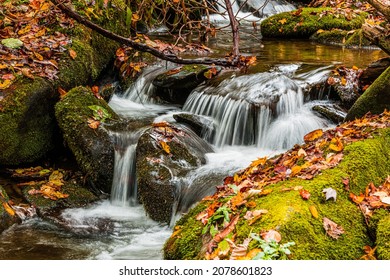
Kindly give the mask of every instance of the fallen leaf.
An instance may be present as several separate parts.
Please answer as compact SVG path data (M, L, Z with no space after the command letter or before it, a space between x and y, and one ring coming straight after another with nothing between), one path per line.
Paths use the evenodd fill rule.
M0 82L0 89L6 89L10 87L12 83L12 81L10 80L5 80L2 82Z
M280 233L275 230L268 230L270 231L263 232L259 235L267 242L271 242L273 240L278 243L280 242L282 238Z
M75 52L73 49L69 49L69 54L72 59L75 59L77 56L76 50Z
M361 194L358 196L354 195L356 194L350 193L349 196L351 200L357 204L359 204L363 202L365 198L366 197L362 194Z
M12 216L15 216L15 212L13 208L6 202L3 202L2 204L4 208L7 212L9 214Z
M88 122L88 126L93 129L97 129L99 127L100 123L101 122L92 118L89 118L87 122Z
M336 223L325 217L323 219L323 226L327 234L331 237L335 239L337 239L341 236L340 235L344 233L344 229L340 226L336 224Z
M309 208L310 211L313 217L317 219L319 216L318 212L315 206L313 205L312 204Z
M333 198L335 202L337 197L337 191L332 188L326 188L321 192L325 193L325 199L327 200Z
M62 99L67 95L67 91L62 88L63 87L58 87L58 91L60 95L60 99Z
M388 196L384 197L382 197L380 198L381 202L385 204L390 205L390 197Z
M342 181L345 187L345 190L349 191L350 190L349 183L349 178L343 178Z
M309 142L316 140L322 136L323 135L323 131L322 129L319 129L315 130L309 133L304 136L304 140L306 143Z
M302 189L303 190L299 190L301 191L299 192L302 198L302 199L307 200L309 199L311 195L309 191Z
M35 79L34 75L32 74L30 69L26 68L22 68L21 71L23 75L31 79Z
M364 251L366 254L361 257L360 259L367 260L376 260L375 253L377 247L372 248L368 245L367 245L363 247Z
M230 256L230 260L233 260L240 259L246 256L249 244L251 242L252 238L251 238L247 237L249 238L244 239L243 243L238 245L234 244L235 243L228 239L227 242L229 242L231 247L234 247Z
M16 49L21 47L22 45L23 47L23 43L20 39L12 38L6 38L8 39L3 39L1 42L3 45L9 48Z
M278 21L278 22L282 24L283 25L288 21L286 20L288 19L284 18Z
M161 140L160 142L159 140L159 143L162 149L168 154L170 154L170 148L166 141Z
M330 145L329 144L329 149L334 150L332 151L338 152L342 151L344 147L342 142L341 139L336 137L332 139Z

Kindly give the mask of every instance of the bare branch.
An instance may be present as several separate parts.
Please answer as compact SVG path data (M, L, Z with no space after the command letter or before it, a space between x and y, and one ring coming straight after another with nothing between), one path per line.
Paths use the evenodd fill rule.
M233 39L233 51L232 49L233 57L234 57L233 61L238 57L240 53L239 50L239 23L233 12L232 5L230 1L231 0L223 0L225 1L226 9L228 13L230 23L232 31Z

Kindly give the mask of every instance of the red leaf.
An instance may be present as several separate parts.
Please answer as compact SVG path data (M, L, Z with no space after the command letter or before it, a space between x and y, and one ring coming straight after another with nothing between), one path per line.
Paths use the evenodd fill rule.
M301 197L305 200L308 200L309 199L311 195L309 191L302 189L301 189L299 193L300 193Z

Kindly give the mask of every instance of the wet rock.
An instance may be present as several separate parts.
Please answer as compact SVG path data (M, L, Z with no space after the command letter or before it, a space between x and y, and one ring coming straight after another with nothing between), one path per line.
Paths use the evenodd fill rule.
M172 207L174 202L176 187L174 182L176 178L183 177L190 171L193 170L206 162L205 153L212 152L212 148L203 140L190 130L166 124L159 126L155 126L145 131L139 139L136 151L136 169L138 192L139 198L149 216L156 221L169 222L172 214Z
M153 85L157 88L156 95L163 100L170 103L183 105L188 97L192 90L196 88L198 85L207 80L205 73L213 68L200 65L195 65L193 66L185 66L179 69L175 70L171 70L157 76L153 81ZM217 71L220 72L219 68Z
M366 85L371 85L389 66L390 68L390 57L386 57L372 63L365 69L363 71L359 78L360 84L363 89Z
M313 110L317 112L324 117L330 120L334 123L336 124L341 123L344 119L346 115L346 113L341 107L336 104L319 104L321 105L316 105L312 107L312 111Z
M98 192L110 193L112 182L114 166L114 149L112 141L108 131L101 126L95 129L89 127L88 122L93 116L94 112L89 106L93 105L102 107L109 113L110 117L106 119L106 123L120 119L107 104L104 100L97 99L89 89L82 87L78 87L71 90L56 106L56 117L63 134L66 144L74 155L79 166L86 176L92 187Z
M361 29L349 31L337 29L322 31L314 34L309 38L312 40L323 44L330 45L334 45L343 46L349 48L356 48L373 47L372 43L367 39L364 36Z
M209 118L203 116L191 114L182 113L180 114L174 114L173 117L178 123L181 123L186 125L195 132L198 136L202 137L203 136L207 133L212 130L213 126L213 121Z
M12 207L10 211L11 206L8 204L9 198L4 188L0 185L0 233L11 226L16 223L20 223L21 221L19 217L14 213L12 215Z

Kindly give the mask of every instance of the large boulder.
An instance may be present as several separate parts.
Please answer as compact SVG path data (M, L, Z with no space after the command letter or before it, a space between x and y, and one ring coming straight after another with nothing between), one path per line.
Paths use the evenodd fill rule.
M235 258L243 257L251 258L262 251L257 240L253 238L248 245L248 238L253 233L258 235L264 246L282 248L282 243L295 242L290 248L289 259L360 259L364 254L363 247L372 243L365 219L359 206L351 200L351 193L357 194L364 193L368 183L373 182L376 186L390 174L390 159L388 155L390 151L390 123L388 114L356 123L360 128L349 123L326 132L320 138L317 131L308 135L306 144L297 146L283 154L270 159L260 158L243 171L225 179L225 185L219 187L217 193L201 202L177 222L175 231L165 244L163 256L167 259L200 259L209 258L216 259L233 257L233 249L236 254ZM378 247L381 243L381 258L389 258L384 253L388 248L388 219L378 222ZM320 171L306 162L313 159L309 154L321 152L328 159L319 163ZM351 138L353 143L343 138L337 147L328 144L334 143L333 138L341 134ZM280 241L279 245L271 245L271 238ZM310 173L300 173L309 167ZM243 249L244 253L239 254L237 248ZM358 140L354 136L366 138ZM380 129L383 125L388 128ZM328 168L323 165L330 164Z
M277 14L262 21L261 26L261 32L264 37L273 38L308 38L314 34L319 30L330 30L335 29L350 30L359 29L362 25L367 14L368 13L358 13L352 12L348 14L343 11L330 8L304 8L299 10Z
M156 221L169 222L172 214L172 209L175 199L175 194L179 187L175 185L178 178L183 177L190 171L206 163L205 153L212 152L212 148L206 142L191 131L186 129L182 129L169 124L161 123L146 130L139 139L136 150L136 173L139 198L149 216Z
M92 125L96 124L93 119L96 109L104 111L104 119L108 122L120 119L112 110L104 100L96 98L90 89L83 87L78 87L73 89L59 102L55 105L57 121L62 131L66 143L72 152L79 166L84 173L94 189L106 193L110 193L112 182L114 166L114 149L111 137L108 131L100 125L94 129Z
M346 120L352 120L363 116L370 111L373 114L377 114L382 112L386 109L390 109L390 67L388 67L371 85L358 99L353 105L346 116Z

